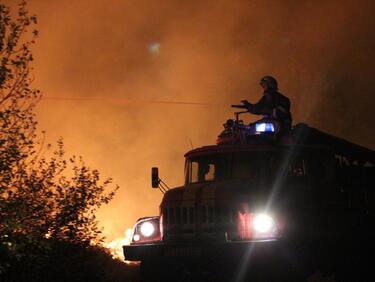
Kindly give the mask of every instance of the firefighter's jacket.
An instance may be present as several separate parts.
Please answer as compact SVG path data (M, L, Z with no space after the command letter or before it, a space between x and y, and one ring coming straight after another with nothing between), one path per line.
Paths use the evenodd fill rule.
M267 116L272 117L280 121L284 129L290 129L292 122L292 117L290 111L290 100L285 96L275 90L268 90L264 92L262 98L258 102L254 104L248 103L246 107L248 111L254 114Z

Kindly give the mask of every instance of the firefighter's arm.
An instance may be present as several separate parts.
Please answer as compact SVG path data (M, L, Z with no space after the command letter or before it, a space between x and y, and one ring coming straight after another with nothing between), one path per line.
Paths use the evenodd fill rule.
M251 109L248 109L251 113L259 115L271 114L272 112L269 108L269 103L266 96L263 96L256 104L252 104L252 105Z
M242 105L232 105L232 107L244 109L246 109L251 112L251 110L250 109L254 106L246 100L242 100L241 103L242 101Z

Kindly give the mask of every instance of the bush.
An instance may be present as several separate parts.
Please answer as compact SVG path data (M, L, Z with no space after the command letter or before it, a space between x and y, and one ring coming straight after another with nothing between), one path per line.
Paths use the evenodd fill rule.
M27 282L34 282L49 281L60 282L67 281L72 282L79 281L104 282L137 281L138 277L138 268L133 266L129 266L118 260L113 259L106 249L98 246L84 246L77 244L59 241L46 240L49 247L37 250L33 249L30 253L37 254L37 256L26 256L19 260L15 260L6 275L0 276L1 281L8 282Z

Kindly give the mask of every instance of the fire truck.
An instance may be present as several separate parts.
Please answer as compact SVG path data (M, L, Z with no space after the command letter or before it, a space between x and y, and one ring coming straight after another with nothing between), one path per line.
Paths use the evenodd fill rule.
M374 151L326 133L302 123L296 125L287 131L283 131L276 120L265 118L246 125L239 117L243 112L237 112L234 119L227 120L215 144L193 149L185 154L185 184L169 190L159 176L157 167L152 169L152 187L159 188L164 192L159 215L140 218L135 225L131 244L123 247L125 260L140 261L141 281L249 281L313 281L310 277L332 277L337 281L365 281L371 269L375 218Z

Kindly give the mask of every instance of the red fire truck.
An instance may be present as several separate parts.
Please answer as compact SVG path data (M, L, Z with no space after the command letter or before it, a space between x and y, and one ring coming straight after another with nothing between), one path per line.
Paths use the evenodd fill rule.
M338 281L361 281L370 268L372 254L375 218L374 151L322 132L305 124L297 124L289 132L280 134L277 121L266 118L246 126L239 118L241 112L235 114L236 118L227 121L215 145L204 146L185 153L185 182L183 186L167 190L159 177L157 168L152 169L152 186L161 188L165 193L160 206L160 215L140 218L135 225L131 245L123 247L126 260L141 261L141 277L143 281L245 281L250 276L256 281L305 281L317 276L333 277Z

